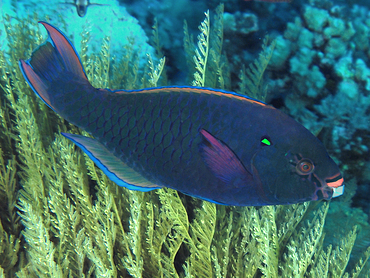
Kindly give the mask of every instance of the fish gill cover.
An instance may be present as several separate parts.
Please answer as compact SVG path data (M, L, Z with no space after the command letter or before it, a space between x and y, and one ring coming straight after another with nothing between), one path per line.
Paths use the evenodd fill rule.
M211 277L247 277L348 277L366 277L369 273L367 261L370 255L367 218L360 209L350 208L352 192L333 202L308 203L286 206L246 207L227 207L193 199L170 189L163 189L147 193L129 191L118 187L97 169L91 161L60 135L60 131L82 134L80 130L66 123L38 100L23 80L16 61L27 58L33 49L44 40L35 22L44 18L32 17L4 18L7 39L12 47L0 54L1 85L0 128L0 203L0 277L83 277ZM124 48L123 54L113 60L109 49L114 42L107 37L102 42L101 52L86 54L88 34L84 31L82 37L80 55L90 81L97 87L121 88L132 89L166 84L164 74L167 67L150 59L145 62L136 54L133 39ZM223 38L222 5L214 12L210 12L211 41L207 66L201 71L195 69L193 57L197 46L186 31L185 50L192 73L196 72L214 87L230 88L229 69L224 53L219 46ZM262 73L270 56L270 42L266 40L259 58L251 68L247 67L240 83L249 91L262 92L254 87L265 85ZM157 28L154 28L154 38L158 37ZM204 80L193 76L192 80Z

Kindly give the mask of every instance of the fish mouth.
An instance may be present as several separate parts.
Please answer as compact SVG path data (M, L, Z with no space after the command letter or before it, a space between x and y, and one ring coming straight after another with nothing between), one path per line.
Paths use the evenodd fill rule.
M328 187L332 188L333 192L332 198L334 198L340 196L344 193L344 189L345 185L344 184L344 180L340 173L338 173L338 174L332 177L327 178L325 181Z

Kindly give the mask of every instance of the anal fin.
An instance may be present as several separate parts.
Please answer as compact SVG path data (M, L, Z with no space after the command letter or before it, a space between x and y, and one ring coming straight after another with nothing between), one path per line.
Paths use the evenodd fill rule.
M131 190L142 191L149 191L160 188L162 187L154 184L146 179L139 173L134 170L128 166L121 160L115 156L101 143L95 139L79 135L66 133L62 133L63 137L64 136L73 142L85 152L94 162L108 177L110 179L118 185L125 187Z

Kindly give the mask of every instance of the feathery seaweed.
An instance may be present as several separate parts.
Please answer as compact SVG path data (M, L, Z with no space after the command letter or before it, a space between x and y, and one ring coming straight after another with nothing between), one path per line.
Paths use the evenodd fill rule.
M210 62L209 69L209 73L206 77L210 80L207 85L213 88L225 89L225 80L228 85L228 74L226 64L226 58L222 55L223 37L223 20L224 6L225 5L221 4L217 6L215 13L213 27L211 28L210 41L210 57L213 58L208 61Z
M194 86L205 87L206 77L207 63L209 56L209 46L210 26L210 22L209 11L204 13L206 17L199 27L199 29L201 32L198 36L198 42L197 47L195 51L194 61L196 70L197 70L194 74L194 80L192 84Z
M18 236L12 234L8 234L5 230L0 220L0 269L6 277L11 277L15 275L15 266L18 262L20 255L20 249L21 241ZM5 270L5 275L4 273Z
M276 41L269 42L268 35L263 39L262 50L258 58L254 62L250 64L247 70L243 67L239 75L240 80L238 93L247 95L258 100L265 101L266 96L267 92L267 86L263 86L263 75L265 71L272 56Z
M158 233L156 233L151 245L149 246L154 250L164 277L179 277L175 268L175 257L184 241L189 237L188 231L189 227L189 223L186 210L178 195L177 191L170 189L166 189L157 191L160 202L162 206L160 210L159 219L156 225L156 229L158 229Z
M209 11L205 12L206 17L199 27L201 33L197 36L198 41L196 46L194 43L192 36L189 35L186 20L184 23L184 47L186 55L187 63L189 67L189 73L194 79L191 85L196 86L218 88L225 89L225 85L230 86L230 79L228 70L226 57L222 54L223 34L223 17L224 5L222 4L217 6L215 13L213 26L211 29Z
M152 58L151 58L150 54L147 54L148 58L148 62L150 71L149 72L149 79L150 87L157 87L157 85L158 81L162 74L164 68L165 62L165 57L160 58L158 65L155 67L154 67Z
M331 263L329 266L329 272L332 276L333 277L342 277L344 274L346 268L349 261L350 256L356 237L356 226L348 233L347 237L342 240L340 246L338 246L333 250L332 250L329 261L332 262L336 261L334 262L336 263Z
M195 201L196 206L189 206L190 197L180 197L178 192L167 188L145 193L119 188L102 173L87 156L83 155L73 144L58 133L62 131L88 135L76 127L66 124L40 101L26 84L19 69L14 66L18 58L29 57L31 50L42 40L34 24L22 23L10 25L7 18L7 32L12 35L14 44L9 53L0 53L1 80L0 133L4 135L0 142L0 200L2 204L0 220L0 277L103 277L262 277L358 277L367 275L366 263L370 255L369 247L351 270L348 262L356 236L355 227L340 244L323 248L323 228L329 204L321 203L318 209L309 209L308 203L289 206L249 207L227 207L199 200ZM82 59L88 76L95 86L130 89L139 88L148 84L156 85L164 67L164 59L156 68L153 62L144 70L139 70L140 62L133 51L133 40L125 47L121 61L109 55L109 39L104 39L101 53L87 55L88 33L84 33L82 47ZM208 11L201 28L194 68L196 62L200 85L216 82L216 86L227 88L225 73L226 62L222 55L222 6L216 12L214 29L210 29ZM250 69L249 77L243 79L245 92L263 90L262 77L272 50L265 41L263 53ZM195 46L188 34L185 42L193 55ZM217 79L209 78L210 74L217 72ZM316 211L313 216L307 212Z
M81 61L84 66L85 70L86 68L88 57L87 52L88 54L88 48L89 42L91 38L90 29L89 31L89 26L84 26L84 30L80 33L82 40L81 38L80 54L79 52Z
M216 217L216 226L211 249L212 253L212 258L215 277L228 277L230 260L231 258L232 252L233 226L233 218L234 214L233 211L224 206L217 206Z
M187 277L206 277L212 272L211 247L213 236L215 232L216 220L216 205L212 203L208 202L202 202L202 207L195 210L195 217L194 221L190 226L190 237L186 240L189 245L191 254L186 262L184 267Z
M2 223L6 225L7 231L14 235L19 233L19 217L17 216L16 209L17 185L16 174L17 174L16 167L16 161L14 156L6 162L4 160L4 155L2 150L0 147L0 199L6 200L6 202L1 204L0 207L7 206L4 210L8 213L2 213L0 217Z
M196 48L194 44L194 40L192 35L190 34L189 34L187 21L185 19L184 21L184 25L183 29L184 33L184 40L183 38L186 62L188 67L188 80L189 84L191 81L189 80L193 80L195 71L196 71L194 63L194 53Z
M163 64L160 70L160 72L158 76L158 80L160 76L164 85L165 83L167 86L168 81L166 72L164 67L165 61L163 60L162 62L162 59L165 59L162 48L162 45L160 41L159 31L158 22L156 18L154 18L154 23L152 27L152 31L151 42L153 43L155 51L155 57L160 60L159 63L159 64Z

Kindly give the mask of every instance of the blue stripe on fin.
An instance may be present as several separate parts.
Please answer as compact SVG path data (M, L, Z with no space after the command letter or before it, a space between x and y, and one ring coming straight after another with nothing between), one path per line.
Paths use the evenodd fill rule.
M64 136L73 142L85 152L103 172L107 175L109 179L116 183L117 185L125 187L131 190L141 191L145 192L161 188L158 185L154 184L147 180L138 173L128 166L122 161L111 153L104 145L95 139L79 135L66 133L62 133L63 137Z

